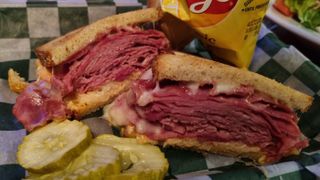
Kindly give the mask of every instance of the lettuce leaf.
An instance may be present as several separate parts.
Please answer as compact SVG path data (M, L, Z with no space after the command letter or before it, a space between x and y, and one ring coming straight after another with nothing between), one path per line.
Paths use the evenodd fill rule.
M320 0L285 0L285 3L290 9L293 13L297 13L299 19L303 25L309 28L320 31L319 30L320 28Z

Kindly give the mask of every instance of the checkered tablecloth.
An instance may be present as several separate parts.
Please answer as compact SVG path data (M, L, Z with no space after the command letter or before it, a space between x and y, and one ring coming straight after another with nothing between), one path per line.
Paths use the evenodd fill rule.
M100 18L114 14L136 9L140 9L144 7L146 0L62 0L55 1L51 0L0 0L0 180L22 179L25 175L25 170L17 164L15 156L18 144L26 133L22 126L12 114L11 110L17 96L8 89L7 80L7 72L9 68L13 68L29 81L35 80L35 68L34 64L35 54L31 51L37 46L74 29L92 22ZM313 179L320 178L320 69L311 62L292 46L287 45L278 40L276 36L263 27L260 33L252 63L250 69L315 97L314 103L309 112L301 115L299 125L305 135L311 138L310 147L306 148L301 155L289 157L277 164L265 166L250 166L233 158L209 154L202 154L190 151L170 148L163 150L170 163L170 167L167 178L196 179L285 179ZM207 57L210 56L196 39L184 51Z

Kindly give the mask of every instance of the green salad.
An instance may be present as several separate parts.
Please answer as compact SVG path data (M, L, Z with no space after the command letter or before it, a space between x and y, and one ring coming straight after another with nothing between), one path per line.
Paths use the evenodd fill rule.
M297 14L297 16L303 25L307 27L315 30L319 32L320 32L320 0L285 0L285 5L289 8L292 13Z

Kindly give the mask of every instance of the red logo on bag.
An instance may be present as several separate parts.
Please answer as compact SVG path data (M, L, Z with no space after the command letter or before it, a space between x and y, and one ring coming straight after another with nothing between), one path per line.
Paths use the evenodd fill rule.
M232 10L235 6L238 0L186 0L189 8L191 12L198 14L206 13L209 14L221 14L226 13Z

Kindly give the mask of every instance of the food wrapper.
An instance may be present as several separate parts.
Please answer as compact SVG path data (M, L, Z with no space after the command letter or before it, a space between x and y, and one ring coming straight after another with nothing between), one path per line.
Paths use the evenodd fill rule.
M186 22L196 30L200 36L199 37L204 43L213 55L230 63L241 68L247 68L250 64L263 18L265 15L269 0L244 0L246 1L238 0L161 0L161 6L162 10L171 14Z

